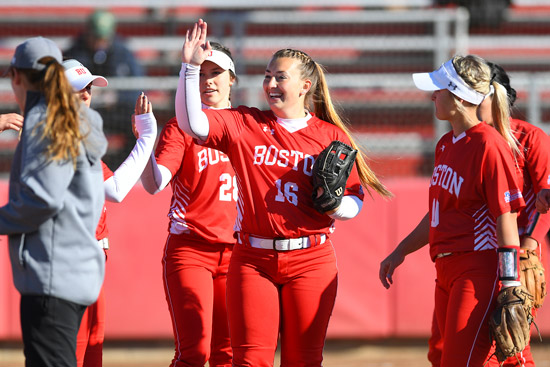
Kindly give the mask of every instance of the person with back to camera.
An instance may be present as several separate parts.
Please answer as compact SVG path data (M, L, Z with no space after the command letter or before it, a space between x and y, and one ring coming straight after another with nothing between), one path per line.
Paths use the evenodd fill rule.
M519 167L523 181L522 193L527 206L518 215L518 229L520 237L520 259L521 281L535 298L535 311L542 306L546 291L546 284L544 270L541 264L542 246L546 242L545 237L550 228L550 216L546 214L537 214L535 206L536 196L541 190L550 188L550 138L543 130L525 121L512 118L511 123L511 129L518 142L518 146L522 154L517 155L516 160ZM510 86L510 78L504 69L500 66L491 62L487 62L491 70L491 78L505 88L510 106L513 107L516 97L516 91ZM516 366L535 366L529 345L516 357L509 357L503 365L507 367ZM492 102L493 92L479 105L478 114L481 120L493 126Z
M170 218L169 233L165 246L163 260L163 278L169 311L171 315L175 342L175 354L170 366L204 366L207 361L211 367L231 366L231 354L225 297L226 282L228 265L234 243L233 231L236 215L237 188L235 174L226 154L214 149L195 144L193 138L178 127L178 120L174 117L163 127L156 150L142 176L143 187L151 194L159 193L171 182L173 192L168 217ZM236 78L234 63L230 51L220 44L212 42L213 52L200 67L200 96L203 109L226 109L231 107L230 92Z
M102 161L103 174L104 178L105 197L107 201L119 203L125 198L139 178L144 169L153 150L157 133L157 123L152 111L152 106L147 97L143 93L137 98L132 118L137 139L134 148L126 159L114 172ZM105 295L102 287L97 301L88 307L84 313L77 337L77 345L76 354L78 367L85 367L102 366L102 357L105 328ZM63 62L65 73L74 91L85 106L89 108L92 101L92 86L107 87L108 81L102 76L94 75L77 60L71 59ZM96 237L99 245L105 252L106 259L109 247L106 206L105 205L96 231Z
M302 51L286 49L276 52L267 66L263 86L270 110L264 111L244 106L219 110L201 110L199 78L200 67L211 52L211 46L206 40L207 24L200 19L187 33L182 53L182 67L176 95L175 108L179 127L208 147L218 149L227 154L235 171L239 188L236 228L237 239L229 265L226 295L234 366L272 366L279 334L281 339L281 365L286 366L321 366L325 337L337 290L337 273L335 253L329 235L334 230L334 219L351 219L360 212L363 196L361 182L384 196L391 195L369 168L360 152L351 168L351 173L336 205L325 211L320 210L326 202L319 202L317 195L322 195L313 184L315 157L336 140L357 148L347 129L333 108L322 67Z
M104 253L98 245L94 235L104 201L103 181L100 160L106 150L107 142L102 130L102 119L94 110L81 108L64 73L61 52L52 40L35 36L18 45L8 71L15 97L24 118L20 140L15 150L10 177L8 204L0 208L0 233L9 235L9 249L15 286L21 294L21 324L26 366L72 367L76 365L76 337L81 318L86 306L96 301L103 281L105 261Z
M440 139L435 150L435 166L429 188L429 211L415 228L380 265L379 279L387 289L392 284L394 271L404 260L406 256L430 243L430 257L436 266L435 313L436 332L440 333L441 351L439 359L430 357L433 366L482 366L494 353L490 335L490 321L493 311L501 308L500 299L511 291L524 292L517 270L519 247L519 239L516 214L524 205L512 150L516 155L520 153L510 128L509 107L505 88L491 78L490 69L483 59L473 55L453 57L434 72L413 74L414 82L419 89L431 91L437 119L450 121L452 130ZM492 106L495 116L494 129L477 118L477 108L494 88Z

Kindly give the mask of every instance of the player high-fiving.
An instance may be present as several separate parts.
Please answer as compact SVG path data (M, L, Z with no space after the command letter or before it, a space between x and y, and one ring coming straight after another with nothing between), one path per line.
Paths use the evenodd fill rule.
M237 240L230 263L227 281L227 301L234 366L256 366L272 364L280 332L282 365L321 365L325 335L335 299L337 286L337 271L334 250L330 239L335 219L348 219L358 215L364 196L361 183L385 196L390 195L366 164L360 151L352 169L339 205L329 205L330 212L317 211L313 203L313 165L316 157L335 140L358 149L335 109L329 96L323 69L303 51L288 49L278 50L267 65L263 85L264 95L271 109L264 111L246 106L219 110L201 110L200 78L202 63L211 48L206 40L207 24L200 19L187 34L182 53L182 67L176 95L176 114L179 126L187 133L203 142L204 146L217 149L227 154L234 168L239 189L236 226Z
M173 194L169 214L170 221L169 232L163 255L163 278L167 302L172 319L175 343L175 353L171 366L201 366L208 362L210 366L231 366L231 355L225 297L227 268L235 240L233 227L237 216L236 209L238 186L233 169L226 154L215 149L196 144L191 136L179 129L177 118L172 118L165 126L161 133L156 151L142 177L143 186L151 194L159 193L171 182ZM237 79L231 52L219 43L211 42L206 53L199 46L197 50L203 56L199 79L200 96L197 101L202 108L227 109L231 107L230 96L231 88ZM190 320L199 320L190 327ZM188 299L194 299L193 305L189 304Z

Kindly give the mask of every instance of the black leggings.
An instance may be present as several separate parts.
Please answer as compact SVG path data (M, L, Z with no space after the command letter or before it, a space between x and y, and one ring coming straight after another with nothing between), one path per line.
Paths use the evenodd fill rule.
M46 296L22 295L20 307L22 335L24 345L25 367L76 367L76 338L80 323L86 306L78 304L54 297Z

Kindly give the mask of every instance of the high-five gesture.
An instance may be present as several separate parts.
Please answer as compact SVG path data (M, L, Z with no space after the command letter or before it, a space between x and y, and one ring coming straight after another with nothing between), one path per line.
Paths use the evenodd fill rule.
M182 51L182 62L185 63L197 66L201 65L207 57L211 54L212 48L210 44L206 39L207 31L207 23L200 19L196 22L191 30L187 30L185 42Z

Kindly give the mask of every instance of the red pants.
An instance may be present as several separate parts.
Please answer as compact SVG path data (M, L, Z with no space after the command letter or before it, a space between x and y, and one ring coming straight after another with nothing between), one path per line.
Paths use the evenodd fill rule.
M227 300L233 357L233 366L252 366L256 367L273 366L275 352L279 333L281 340L281 366L321 366L323 350L327 328L334 304L337 290L337 274L336 259L330 239L325 244L312 248L282 252L272 250L252 248L237 244L234 249L229 268L227 286Z
M490 334L488 320L494 308L499 289L497 269L497 254L495 250L464 252L437 259L435 263L437 274L435 293L435 305L434 324L432 328L432 337L429 342L430 350L428 356L433 366L455 367L482 367L494 350ZM497 361L494 356L492 360Z
M78 367L102 367L102 353L104 340L105 326L105 294L102 286L97 302L87 307L84 313L77 336L77 342L76 355Z
M194 236L182 235L168 235L163 262L163 273L165 292L168 305L172 320L175 343L175 355L170 365L172 367L204 366L208 360L210 367L231 367L231 354L225 298L227 271L231 255L232 245L208 244Z
M433 314L432 329L432 333L429 340L429 347L428 358L433 367L446 366L446 364L441 364L444 342L441 336L441 332L436 315L436 309ZM521 366L534 367L535 365L531 354L530 345L528 345L523 352L518 354L518 360L514 357L506 360L503 366L508 367ZM490 361L486 366L487 367L499 366L497 359L493 356ZM491 348L491 352L486 359L495 351ZM443 259L436 259L436 267L438 262ZM436 291L437 295L437 287L439 283L437 280ZM477 366L475 364L470 363L470 366ZM483 253L488 253L491 251L483 251ZM486 318L488 319L490 312ZM448 273L449 269L446 270ZM493 261L489 259L488 261ZM498 295L498 288L497 293Z

